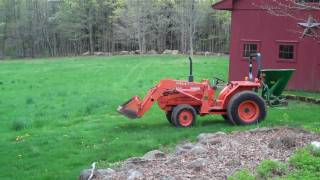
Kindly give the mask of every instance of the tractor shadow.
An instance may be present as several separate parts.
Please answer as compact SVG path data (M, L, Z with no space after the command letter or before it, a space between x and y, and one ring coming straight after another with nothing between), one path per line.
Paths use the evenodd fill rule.
M148 131L157 130L155 131L173 129L178 129L165 120L161 121L153 122L152 123L150 119L149 121L131 122L125 123L118 125L117 128L112 129L117 132L122 131L131 132L144 131L144 130ZM232 124L228 123L223 120L219 119L201 119L203 120L198 120L195 125L191 128L193 129L198 128L205 128L212 127L215 129L221 129L221 130L234 127ZM180 129L185 129L183 128L177 128Z
M226 121L219 119L205 119L207 120L202 120L198 121L197 125L200 126L212 126L227 127L232 127L233 125L229 123L226 122Z

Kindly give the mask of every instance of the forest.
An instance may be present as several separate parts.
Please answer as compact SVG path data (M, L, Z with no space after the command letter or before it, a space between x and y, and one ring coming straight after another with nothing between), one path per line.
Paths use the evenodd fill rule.
M229 43L230 21L230 16L229 12L223 12L212 10L211 5L217 0L0 0L0 58L13 57L17 58L32 57L67 56L71 55L94 54L94 52L102 52L113 53L123 51L134 51L143 54L149 51L155 51L161 53L166 49L177 50L181 53L188 53L192 54L196 51L223 52L228 52Z

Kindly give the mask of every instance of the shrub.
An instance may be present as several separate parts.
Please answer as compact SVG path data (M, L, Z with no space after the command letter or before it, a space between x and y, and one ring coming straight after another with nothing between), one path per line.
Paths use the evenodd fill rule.
M257 170L257 175L259 179L268 179L277 176L282 176L286 174L288 170L288 168L286 164L277 161L269 160L264 160L266 161L262 161L260 165L257 167L256 172Z
M12 129L16 131L19 131L24 129L27 128L27 121L23 119L17 119L19 120L14 120L12 123Z
M232 176L228 177L228 180L255 180L255 177L248 171L250 170L244 169L239 171L238 171L233 174Z
M34 102L33 98L30 97L26 99L26 104L33 104Z
M297 151L290 159L290 164L294 166L297 169L303 171L320 172L320 157L316 155L318 155L318 153L315 154L311 152L310 147Z

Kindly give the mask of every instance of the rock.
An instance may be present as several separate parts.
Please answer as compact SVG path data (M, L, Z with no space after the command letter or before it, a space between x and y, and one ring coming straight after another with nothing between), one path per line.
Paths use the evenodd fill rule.
M212 55L212 53L207 51L203 54L206 56L208 56Z
M172 55L178 55L179 53L179 51L177 50L172 50Z
M200 171L205 168L208 164L208 161L206 159L202 158L199 158L191 162L188 166L188 168L190 168L194 170L195 171Z
M118 53L120 54L118 55L128 55L130 53L127 51L122 51Z
M154 50L151 50L147 52L147 54L154 55L154 54L158 54L158 52Z
M141 51L140 50L136 50L135 52L134 50L134 54L141 54Z
M179 162L178 156L177 158L176 156L174 157L169 158L166 162L166 164L178 164Z
M189 151L194 155L204 155L208 152L207 149L200 145L194 147Z
M140 172L136 170L130 170L128 173L128 175L127 180L140 180L144 179L144 175Z
M306 102L307 98L308 97L298 96L298 100L304 102Z
M162 54L172 54L172 50L167 49L165 50L164 51Z
M296 100L297 98L297 96L293 95L286 95L285 98L289 100Z
M294 137L284 136L285 137L280 137L271 139L270 143L268 145L269 148L274 148L272 149L277 148L275 149L282 148L289 148L289 149L296 146L296 141Z
M222 132L218 132L214 133L201 133L199 136L198 134L197 141L202 144L206 144L209 143L210 139L211 139L221 136L226 135L226 133Z
M82 56L86 56L90 55L90 52L86 52L82 54Z
M106 169L98 169L93 172L93 178L98 179L110 179L116 172L116 171L110 168ZM86 169L82 171L79 177L79 180L88 180L89 176L90 178L91 172L93 170L89 169Z
M161 151L157 150L153 150L155 151L151 151L147 153L143 156L143 158L149 160L153 160L157 159L166 158L166 154Z
M125 171L127 171L131 169L134 169L136 166L137 165L143 164L149 161L141 157L133 157L128 159L123 163L123 165L121 169Z
M175 155L181 155L186 153L187 151L188 153L188 150L183 148L179 146L177 146L175 150Z
M317 100L311 97L307 97L306 100L308 103L315 103L316 101Z
M184 143L186 144L182 144L181 147L181 148L189 150L193 148L194 146L195 148L195 145L191 143Z
M316 141L312 141L314 142L311 142L311 150L316 153L320 153L320 142Z
M91 174L91 169L87 169L83 170L80 174L80 175L78 179L81 180L88 180L88 179Z
M106 169L101 169L97 170L97 173L101 175L99 176L101 176L103 180L110 180L114 178L112 178L116 173L116 171L110 168Z
M205 55L205 52L199 51L198 51L193 54L197 55Z
M102 56L106 54L103 52L95 52L94 55L98 56Z
M146 162L147 160L142 157L134 157L127 159L126 162L129 163L138 164Z
M102 175L112 175L116 173L116 171L110 168L106 168L108 169L98 169L97 172L98 173Z

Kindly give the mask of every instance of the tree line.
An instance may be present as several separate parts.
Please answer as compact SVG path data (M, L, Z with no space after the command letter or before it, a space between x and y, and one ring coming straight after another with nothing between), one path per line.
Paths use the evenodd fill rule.
M228 52L229 42L230 20L228 12L221 12L215 11L210 7L216 0L0 0L0 57L24 57L81 55L86 52L92 54L95 52L106 52L133 51L137 50L141 53L145 53L151 50L162 52L166 49L177 50L183 53L192 53L195 51Z

